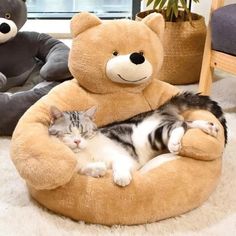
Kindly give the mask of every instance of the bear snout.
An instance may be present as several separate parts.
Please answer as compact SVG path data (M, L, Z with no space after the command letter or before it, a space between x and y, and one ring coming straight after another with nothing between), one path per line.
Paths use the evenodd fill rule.
M107 64L106 65L106 73L108 78L114 82L120 83L137 84L145 83L146 81L150 79L152 74L153 70L151 63L145 58L141 52L140 53L136 52L132 52L131 54L126 54L122 55L122 54L115 56L108 60Z
M6 34L10 32L11 28L7 23L4 23L0 24L0 31L1 33Z
M135 64L137 64L135 65L141 64L145 62L145 60L144 56L140 53L134 52L136 53L132 53L130 56L130 61Z
M7 41L16 36L17 32L17 27L14 21L3 18L0 17L0 44L7 42Z

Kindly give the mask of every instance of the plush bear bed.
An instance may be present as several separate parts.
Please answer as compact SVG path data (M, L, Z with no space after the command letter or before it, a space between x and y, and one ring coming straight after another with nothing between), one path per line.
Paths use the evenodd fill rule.
M6 0L2 0L0 4L0 85L0 135L11 135L19 119L28 108L43 96L48 93L50 89L67 79L72 78L68 68L68 62L69 48L62 42L46 34L35 32L18 32L27 20L27 12L25 0L16 0L10 1Z
M2 114L0 120L0 136L8 135L12 135L13 132L18 121L27 109L42 97L48 93L52 88L60 83L55 81L51 82L44 81L40 75L38 69L39 64L34 71L23 85L14 87L4 92L0 92L0 114Z
M182 148L179 155L165 154L158 156L144 166L141 170L134 173L132 182L126 187L117 186L112 180L111 172L100 178L95 178L81 175L76 172L76 161L75 154L55 137L49 136L48 129L51 120L50 107L55 104L62 111L83 110L95 105L97 109L95 120L99 127L115 121L123 120L142 112L155 109L180 91L177 88L166 83L155 79L163 60L163 50L161 41L164 28L164 21L160 14L153 13L139 22L124 20L102 21L92 14L86 13L81 13L74 16L71 23L73 42L69 60L70 70L75 79L63 83L54 88L27 111L20 120L13 134L11 149L12 159L21 176L25 179L31 195L42 205L55 212L77 220L108 225L119 224L131 225L152 222L181 214L200 206L210 195L214 190L218 182L221 173L222 155L224 148L224 131L219 121L210 112L201 110L191 110L183 114L186 120L202 119L216 123L220 127L217 137L210 136L198 129L190 129L184 136L182 142ZM138 63L134 65L129 61L130 54L141 50L146 62ZM126 78L126 82L121 82L121 77L115 75L120 72L122 77ZM137 76L141 76L146 80L137 83Z

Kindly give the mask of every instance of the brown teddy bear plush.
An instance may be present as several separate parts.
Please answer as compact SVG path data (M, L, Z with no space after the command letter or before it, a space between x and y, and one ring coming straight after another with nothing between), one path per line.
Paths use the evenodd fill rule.
M74 16L71 23L73 42L69 60L69 67L75 79L63 83L55 88L47 95L30 108L20 120L13 135L11 150L11 156L20 174L26 181L32 196L40 203L53 211L70 217L77 220L108 225L117 224L135 224L151 222L180 214L199 206L202 202L206 200L217 184L221 170L221 158L224 146L224 133L221 124L211 113L204 111L190 111L184 114L188 120L202 119L217 123L220 128L217 138L208 135L197 129L191 129L184 135L180 155L169 161L165 161L156 168L144 173L135 172L131 184L123 188L114 184L110 173L101 178L95 178L79 175L76 171L76 161L75 154L55 137L49 136L48 129L50 122L50 106L55 105L62 110L84 110L93 106L97 106L96 121L97 125L101 126L116 121L123 120L142 112L151 110L158 107L178 92L178 89L166 83L155 79L161 67L163 59L162 37L164 29L164 21L161 15L154 13L146 17L140 22L129 20L102 21L93 14L81 13Z

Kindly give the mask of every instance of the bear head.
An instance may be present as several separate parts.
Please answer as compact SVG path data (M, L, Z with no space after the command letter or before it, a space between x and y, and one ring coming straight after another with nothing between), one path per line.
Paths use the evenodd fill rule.
M94 93L111 93L124 90L135 92L139 91L145 88L158 73L161 67L163 60L163 52L162 39L164 31L164 20L161 14L155 13L149 15L140 22L127 19L117 20L111 20L101 21L99 18L92 14L84 12L77 14L72 18L71 25L71 31L73 40L69 58L69 67L72 74L78 81L80 85L87 90Z
M15 37L17 33L27 20L27 10L25 2L27 0L1 0L0 5L0 43L2 43L6 42L12 38Z

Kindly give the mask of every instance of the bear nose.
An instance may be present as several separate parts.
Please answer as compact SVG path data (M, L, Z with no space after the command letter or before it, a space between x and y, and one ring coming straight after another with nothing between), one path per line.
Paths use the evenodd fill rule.
M132 53L130 56L130 59L132 63L137 64L135 65L141 64L145 62L145 59L143 55L139 53L135 52L136 53Z
M11 28L10 27L7 23L2 23L0 26L0 32L4 34L8 34L6 33L10 32Z

